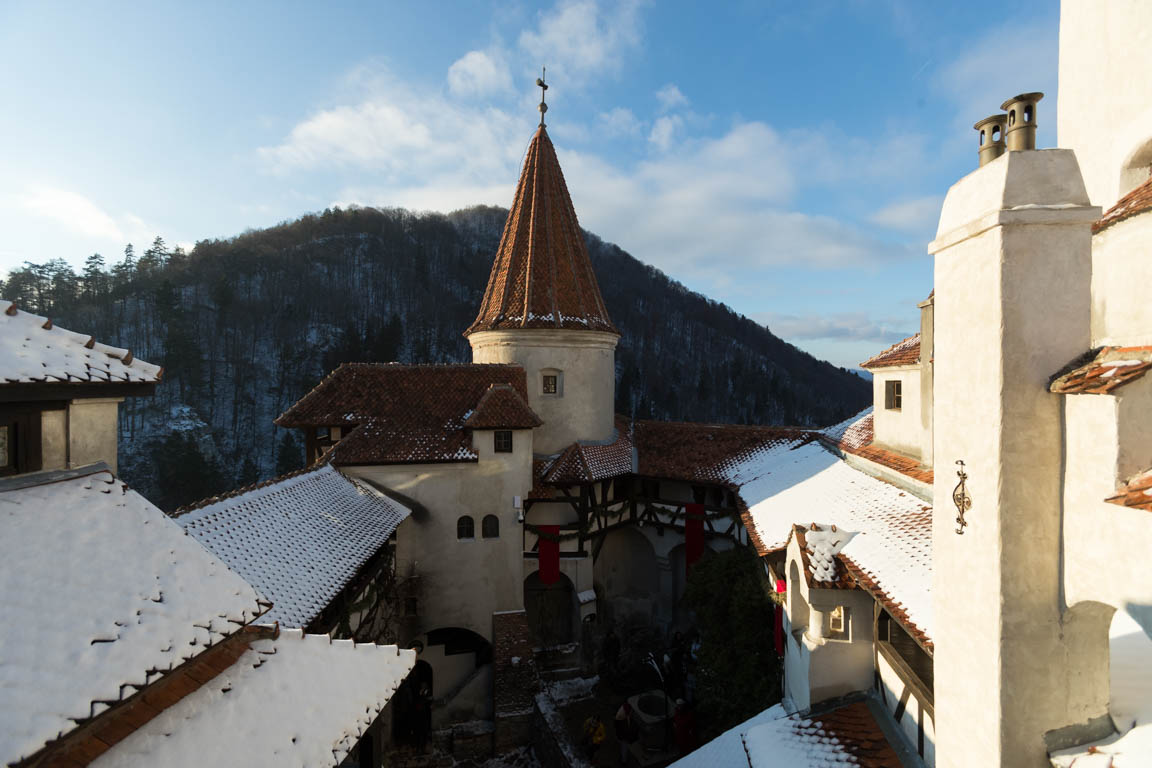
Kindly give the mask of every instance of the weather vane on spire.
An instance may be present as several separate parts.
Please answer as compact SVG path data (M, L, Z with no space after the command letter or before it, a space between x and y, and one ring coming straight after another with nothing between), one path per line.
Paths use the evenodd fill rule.
M546 67L542 67L542 74L541 78L537 78L536 83L541 89L542 93L542 99L539 108L541 114L540 125L544 127L544 115L548 108L545 99L545 93L548 87L544 79L546 72Z

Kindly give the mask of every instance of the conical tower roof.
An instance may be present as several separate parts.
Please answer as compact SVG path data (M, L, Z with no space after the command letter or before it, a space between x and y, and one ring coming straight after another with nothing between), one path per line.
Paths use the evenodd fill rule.
M479 331L523 329L570 329L618 333L610 319L595 276L554 147L542 124L532 140L477 318L466 332L466 336Z

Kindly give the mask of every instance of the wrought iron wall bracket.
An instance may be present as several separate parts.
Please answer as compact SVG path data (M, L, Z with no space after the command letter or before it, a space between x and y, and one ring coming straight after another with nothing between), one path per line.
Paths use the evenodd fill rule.
M956 521L959 527L955 530L957 534L962 535L968 523L965 519L965 512L971 508L972 500L967 491L966 486L967 475L964 470L965 462L961 460L955 461L960 468L957 472L959 481L952 494L952 499L958 511L958 515Z

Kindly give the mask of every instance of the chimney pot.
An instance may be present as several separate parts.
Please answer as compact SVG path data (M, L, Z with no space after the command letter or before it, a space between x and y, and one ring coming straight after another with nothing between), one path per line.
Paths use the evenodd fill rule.
M1005 130L1007 114L995 114L975 123L973 127L979 134L979 166L982 167L1004 153L1006 148L1005 143Z
M1045 95L1040 92L1032 92L1018 95L1005 101L1000 108L1007 112L1007 121L1005 134L1007 151L1033 150L1036 148L1037 104Z

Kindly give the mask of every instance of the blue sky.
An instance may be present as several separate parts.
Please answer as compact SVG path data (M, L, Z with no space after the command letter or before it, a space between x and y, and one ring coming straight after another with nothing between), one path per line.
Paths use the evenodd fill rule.
M892 0L837 0L730 2L379 3L0 2L0 269L61 256L77 264L93 251L117 260L127 241L144 248L157 233L173 244L229 236L342 203L447 211L475 203L509 205L523 153L538 120L535 76L548 66L548 121L582 225L695 289L722 301L818 356L849 367L918 328L917 303L931 290L932 261L925 254L947 186L977 165L972 125L1019 91L1042 90L1039 144L1054 146L1058 9L1055 2L987 4Z

